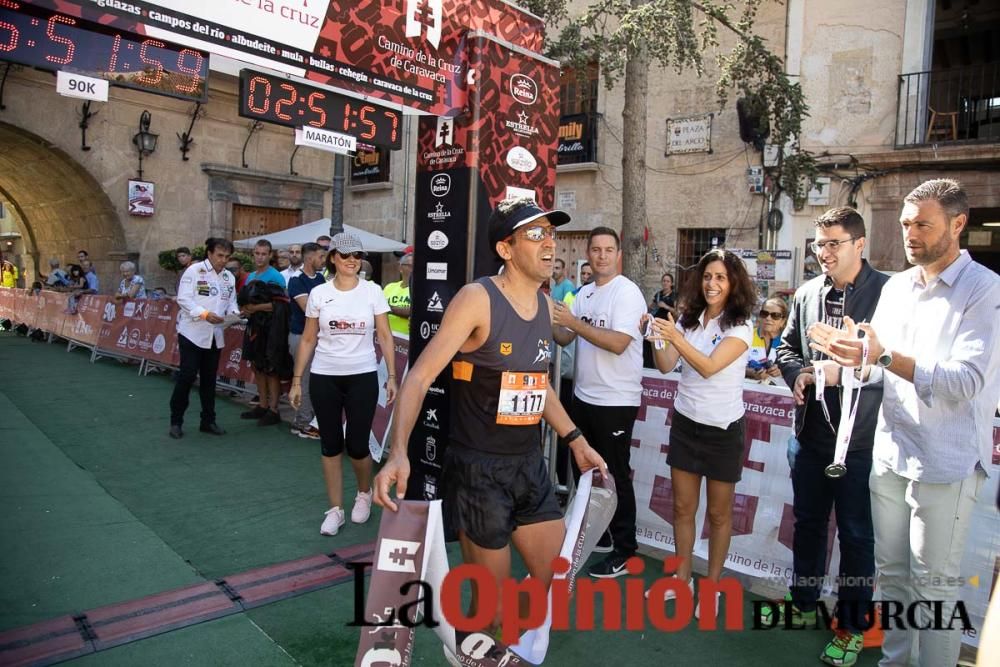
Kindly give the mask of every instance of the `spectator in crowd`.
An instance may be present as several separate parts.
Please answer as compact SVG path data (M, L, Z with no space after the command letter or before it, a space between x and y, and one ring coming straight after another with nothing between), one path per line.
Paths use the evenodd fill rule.
M49 266L49 273L46 279L45 286L54 289L60 289L68 285L68 275L60 267L60 261L56 258L50 258L48 262Z
M745 377L766 384L774 383L782 375L776 363L776 354L788 317L788 307L783 298L771 297L762 304L753 330L753 338L750 348Z
M169 298L167 292L166 288L162 287L155 287L150 294L150 300L163 300Z
M684 360L671 419L668 460L671 469L676 553L683 560L675 575L693 588L691 560L696 533L696 517L703 478L707 479L707 517L709 528L709 553L707 579L718 582L730 544L735 485L741 479L745 427L743 393L744 371L752 337L749 315L757 300L756 288L740 258L729 250L712 249L701 258L693 274L701 278L686 281L679 321L675 324L672 317L652 319L650 341L662 340L667 344L653 351L657 369L664 373L671 372L680 357ZM717 592L715 596L714 615L719 610ZM696 618L701 614L700 605L695 610ZM643 323L652 316L643 315Z
M597 545L605 552L612 551L605 559L590 567L588 575L600 578L613 578L628 574L624 563L636 553L636 504L630 465L632 432L642 397L642 337L637 324L646 312L646 304L639 287L619 273L621 249L617 231L607 227L596 227L589 233L587 254L596 280L581 288L571 307L560 301L553 303L553 336L557 343L564 346L577 339L575 382L571 417L585 438L607 463L608 468L616 483L617 507L607 533Z
M580 277L580 286L566 294L563 299L563 302L571 306L575 300L578 293L583 286L590 284L593 280L593 271L589 262L584 262L580 267L579 275Z
M356 478L358 491L352 508L351 521L364 524L370 516L372 497L372 461L369 451L369 436L380 392L373 334L377 335L381 349L391 352L383 357L388 370L386 389L387 402L393 402L397 390L392 335L387 316L389 306L377 284L361 280L358 275L364 251L359 239L353 234L341 233L333 238L327 264L334 278L310 291L305 312L305 327L299 344L289 401L297 410L302 404L302 379L307 370L311 373L309 383L312 402L318 419L322 446L322 465L330 507L326 512L320 531L322 535L336 535L345 522L343 506L342 455L346 448ZM346 436L341 419L346 417ZM311 357L311 369L306 368Z
M66 287L75 290L87 289L87 282L83 270L79 264L70 264L68 268L67 282Z
M89 255L88 250L82 249L77 252L78 261L81 266L87 261L89 261Z
M322 235L316 238L316 242L324 251L329 252L330 248L331 241L331 237L327 235Z
M7 288L15 288L19 277L19 273L17 268L9 259L3 259L0 265L0 286Z
M649 312L655 317L665 319L668 312L671 316L676 318L677 314L674 291L674 279L672 274L668 273L664 273L661 277L661 289L654 294L649 305Z
M413 254L405 254L399 260L400 280L386 285L383 289L383 293L390 308L390 312L388 318L392 331L409 335L409 319L411 311L410 285L413 268Z
M177 301L180 310L177 320L177 330L180 359L179 371L175 375L175 385L170 401L170 437L176 439L183 437L183 418L189 403L189 395L196 376L200 376L199 392L201 404L200 432L221 436L226 432L216 424L215 403L215 385L220 352L224 345L224 330L225 318L238 312L234 277L224 268L233 249L232 242L219 238L206 239L206 259L190 265L181 278Z
M274 267L282 274L283 278L286 277L286 271L290 268L291 264L290 254L287 249L279 249L275 251L275 260ZM286 280L286 286L287 284L287 278Z
M283 336L284 342L269 347L267 343L271 336L271 324L274 319L281 319L275 312L275 304L283 302L285 310L290 312L284 279L278 271L269 264L273 248L268 240L262 239L255 244L253 254L255 269L247 278L246 285L240 294L241 315L250 319L247 330L247 336L254 341L254 351L245 357L254 359L255 383L258 389L259 405L241 414L242 419L255 419L260 427L281 423L278 407L280 392L280 374L284 364L284 358L288 356L287 341L287 330ZM253 287L256 281L272 287ZM285 322L290 319L286 312ZM252 287L254 294L248 294Z
M136 264L130 261L124 261L120 266L122 278L117 291L114 296L115 300L130 299L145 299L147 295L145 290L144 279L136 271Z
M289 263L288 267L281 271L282 276L286 281L286 285L290 285L291 279L296 276L302 273L303 256L302 245L298 244L293 244L288 248L287 252Z
M236 287L237 293L241 292L246 283L249 274L246 271L242 263L239 259L230 258L226 264L226 268L234 277L236 281Z
M366 259L361 261L361 266L359 272L359 278L369 281L373 281L373 267L371 263Z
M182 273L191 265L193 258L192 254L189 248L183 246L176 249L175 253L175 257L180 267L179 272Z
M100 286L98 277L94 268L92 261L89 259L84 259L81 263L81 267L84 271L84 275L86 279L87 283L86 293L93 294L99 293Z
M867 342L867 381L882 379L884 395L875 430L870 484L877 578L881 598L907 604L914 601L942 602L941 608L915 604L915 620L905 629L892 626L884 632L882 665L955 665L961 648L962 623L941 623L941 619L955 619L955 604L963 585L961 562L970 521L993 456L992 421L1000 393L1000 351L995 336L1000 327L1000 277L960 249L960 239L969 219L968 195L957 181L939 178L923 183L906 196L900 218L906 258L914 267L888 278L870 324L859 324L845 315L845 329L818 322L808 330L811 346L844 366L843 374L860 366Z
M553 263L553 272L551 282L550 295L555 302L562 302L566 295L575 289L573 282L566 277L565 270L565 261L560 258L556 258Z
M812 245L823 273L805 283L795 292L791 316L776 352L776 361L796 401L795 438L789 445L795 522L793 537L793 584L785 599L791 602L792 621L812 623L827 569L829 518L833 509L840 543L839 577L837 610L838 630L819 658L834 665L854 664L862 648L865 608L872 599L875 570L873 530L869 486L874 435L882 394L882 383L870 383L848 397L859 406L847 453L845 474L839 478L828 478L826 468L833 462L844 394L837 365L808 346L807 330L818 321L840 330L845 316L864 322L872 319L888 276L874 270L862 256L867 241L864 220L853 208L841 207L828 210L815 221L816 237ZM824 368L823 404L817 405L815 368ZM768 299L760 313L784 305L782 300ZM776 621L764 613L764 623Z
M326 254L318 244L308 242L300 248L303 259L301 273L293 278L289 284L289 296L291 300L291 318L288 342L291 354L297 360L299 345L305 326L305 311L311 290L327 282L321 272L326 260ZM312 405L309 386L309 368L312 361L310 357L305 363L301 379L301 403L294 416L291 428L291 433L307 439L320 439L320 431L311 423L315 415Z

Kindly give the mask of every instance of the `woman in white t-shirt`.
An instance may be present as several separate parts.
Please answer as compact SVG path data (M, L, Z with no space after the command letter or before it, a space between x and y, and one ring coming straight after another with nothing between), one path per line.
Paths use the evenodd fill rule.
M379 396L379 388L374 340L376 334L389 372L386 387L387 404L394 400L397 389L395 378L393 342L387 314L390 309L378 284L359 279L359 271L365 255L359 239L351 234L342 233L333 237L326 265L332 279L310 291L305 311L305 328L300 340L289 399L293 407L298 409L301 399L301 379L308 361L312 359L309 380L310 396L319 425L324 476L330 505L320 530L322 535L336 535L345 521L343 506L342 453L346 449L356 476L358 491L351 514L352 523L365 523L370 516L371 502L372 461L369 451L369 436ZM342 415L346 415L346 435L342 427Z
M741 259L730 251L714 249L702 257L691 280L687 281L679 321L675 324L672 317L652 319L650 340L666 343L653 353L657 368L665 373L673 369L681 357L684 361L671 419L668 460L671 469L676 553L683 559L676 576L693 586L691 561L696 532L695 518L697 513L703 477L707 478L707 516L710 528L709 541L708 579L719 581L730 543L735 486L741 475L744 447L744 417L743 394L744 374L752 336L750 317L756 298L755 288Z

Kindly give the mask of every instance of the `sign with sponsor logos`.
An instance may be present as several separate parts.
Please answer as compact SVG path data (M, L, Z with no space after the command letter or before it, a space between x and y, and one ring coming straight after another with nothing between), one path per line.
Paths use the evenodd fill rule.
M558 68L555 63L535 54L513 50L486 35L470 33L471 62L477 62L476 83L470 87L470 102L480 113L449 117L424 117L419 120L415 217L415 257L411 291L411 364L435 335L449 301L468 280L497 273L499 261L484 232L490 215L497 203L510 196L528 196L549 208L553 207L558 125ZM411 499L431 499L437 497L439 466L447 440L439 436L448 429L450 368L435 380L422 408L433 412L436 422L417 421L408 446L413 474L407 493ZM434 461L429 461L428 437L434 438ZM468 248L473 246L473 260L470 266Z
M711 145L711 132L714 113L684 118L667 119L666 126L667 145L665 155L670 155L700 152L712 152Z
M351 162L351 185L389 182L390 178L390 151L373 146L365 147L359 144L358 149Z
M82 0L31 0L34 4L92 21L105 27L165 40L228 57L436 115L455 115L467 104L470 79L475 82L476 72L469 69L467 34L477 31L487 32L522 49L540 51L545 29L541 19L501 0L246 0L235 2L192 0L120 0L97 2ZM525 83L522 94L530 95L531 86Z

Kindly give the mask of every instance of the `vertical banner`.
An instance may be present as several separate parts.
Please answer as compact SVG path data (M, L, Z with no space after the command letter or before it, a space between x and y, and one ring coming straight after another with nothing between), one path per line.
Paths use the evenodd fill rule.
M495 205L507 197L529 196L548 208L553 205L558 136L559 64L480 32L469 32L470 111L454 118L424 117L419 121L416 189L414 270L411 289L410 362L412 366L439 327L447 304L470 278L496 274L500 264L485 234L489 217ZM428 500L439 497L439 480L449 426L450 365L431 386L408 444L411 473L407 499Z

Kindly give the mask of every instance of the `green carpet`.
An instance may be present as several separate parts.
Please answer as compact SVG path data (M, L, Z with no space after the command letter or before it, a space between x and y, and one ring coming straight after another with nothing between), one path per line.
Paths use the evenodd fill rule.
M4 548L0 557L0 631L253 568L335 550L339 546L372 541L377 533L378 509L369 523L359 527L349 523L335 539L317 534L326 506L317 442L293 437L285 426L262 428L238 418L244 404L218 397L218 422L230 432L220 438L197 433L198 401L194 391L184 440L168 439L168 403L172 385L168 376L138 377L137 368L104 359L92 365L85 349L67 353L64 346L35 343L4 333L0 341L0 487L5 509L0 522ZM353 589L345 584L74 660L87 665L352 665L360 630L346 626L353 616ZM830 635L823 632L704 632L689 628L680 632L554 632L547 665L655 664L819 665L817 656ZM417 629L414 665L444 665L439 644L430 629ZM352 473L345 474L345 497L349 506L356 490ZM865 651L859 665L875 665L879 653ZM452 564L459 563L457 549L450 548ZM660 568L648 559L647 573Z

